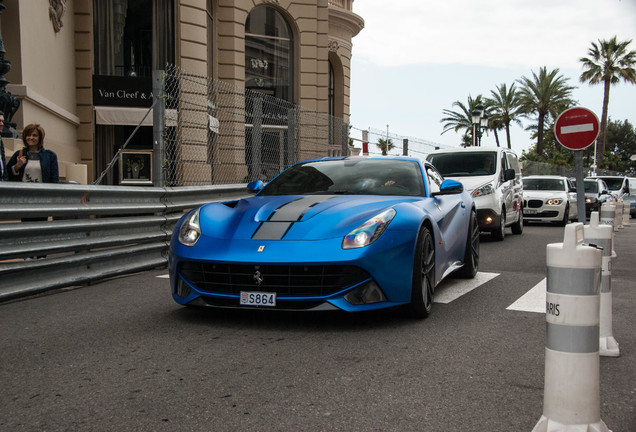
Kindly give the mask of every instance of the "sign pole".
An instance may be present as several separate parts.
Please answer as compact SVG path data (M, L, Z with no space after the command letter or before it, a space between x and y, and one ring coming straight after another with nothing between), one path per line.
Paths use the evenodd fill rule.
M574 151L575 155L575 170L577 202L578 218L579 222L586 223L585 200L585 189L583 167L583 150L596 141L599 133L599 121L595 114L591 111L582 107L574 107L566 110L557 117L554 127L555 137L560 144L569 149ZM596 158L594 163L596 166Z
M583 150L574 150L575 162L575 175L577 188L576 189L577 199L577 203L578 221L585 224L586 220L585 199L584 177L583 168Z

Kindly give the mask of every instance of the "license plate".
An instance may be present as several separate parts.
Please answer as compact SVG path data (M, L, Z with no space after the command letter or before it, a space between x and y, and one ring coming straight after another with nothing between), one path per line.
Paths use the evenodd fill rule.
M531 209L524 209L524 213L527 214L537 214L537 210Z
M260 292L248 292L242 291L240 294L240 305L253 306L261 306L272 307L276 306L276 293Z

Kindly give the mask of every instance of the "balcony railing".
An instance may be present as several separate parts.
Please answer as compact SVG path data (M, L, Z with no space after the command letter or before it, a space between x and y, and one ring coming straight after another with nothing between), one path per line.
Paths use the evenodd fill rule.
M348 11L352 11L353 0L328 0L328 2L329 6L336 7L344 9Z

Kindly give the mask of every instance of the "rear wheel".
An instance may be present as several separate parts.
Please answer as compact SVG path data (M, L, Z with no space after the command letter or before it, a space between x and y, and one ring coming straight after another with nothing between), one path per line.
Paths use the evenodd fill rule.
M458 271L458 275L463 278L474 278L478 271L479 263L480 233L475 210L471 212L469 227L467 237L466 248L463 267Z
M523 212L519 210L519 214L517 222L516 222L512 225L511 226L512 233L516 235L522 234L523 230Z
M417 318L425 318L430 314L432 307L433 296L435 281L435 253L433 239L429 229L424 226L420 232L415 252L413 268L411 302L408 307L410 315Z

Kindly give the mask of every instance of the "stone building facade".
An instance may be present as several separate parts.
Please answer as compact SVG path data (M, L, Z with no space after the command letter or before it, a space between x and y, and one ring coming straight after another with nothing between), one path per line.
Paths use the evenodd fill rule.
M46 130L45 146L59 154L60 176L64 179L90 183L102 172L141 119L150 103L146 97L152 89L151 72L169 63L189 72L230 83L238 88L258 91L310 110L341 119L348 124L350 100L350 69L353 37L364 28L364 20L353 12L353 0L5 0L0 18L6 58L12 65L5 77L8 81L7 90L21 102L12 119L18 132L28 123L40 123ZM135 135L128 147L152 153L152 127L146 122ZM21 140L8 138L5 131L4 141L8 156L21 147ZM122 180L115 172L101 184L120 184Z

